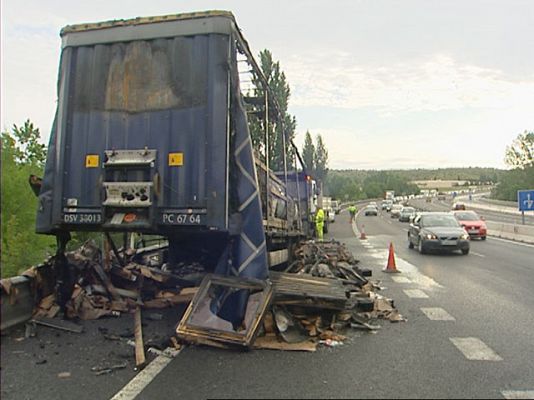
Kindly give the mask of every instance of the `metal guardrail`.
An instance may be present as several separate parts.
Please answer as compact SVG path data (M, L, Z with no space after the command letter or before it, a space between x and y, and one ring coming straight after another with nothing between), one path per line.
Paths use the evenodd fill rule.
M1 290L1 320L0 329L1 331L29 320L32 316L35 305L34 297L31 290L32 279L24 276L16 276L10 278L2 279Z

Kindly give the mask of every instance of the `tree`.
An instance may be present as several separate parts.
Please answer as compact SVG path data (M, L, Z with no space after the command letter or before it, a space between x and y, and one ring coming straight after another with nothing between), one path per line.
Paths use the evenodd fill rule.
M518 135L511 145L506 147L505 160L506 164L514 168L519 168L523 169L530 166L534 166L534 132L527 132L525 129L524 133Z
M13 126L11 133L5 132L1 134L2 162L1 177L2 181L1 202L2 215L1 222L1 244L2 248L1 267L1 273L2 277L12 276L29 267L43 261L47 254L52 254L55 241L50 237L35 234L35 220L38 200L33 193L28 183L28 178L30 174L42 176L46 150L45 146L39 143L40 135L38 130L28 119L22 127Z
M315 161L315 176L318 181L324 182L328 171L327 167L328 163L328 152L325 145L321 135L319 133L316 138L315 155L314 159Z
M302 156L306 169L308 173L314 175L315 167L315 147L310 133L307 131L305 135L304 145L302 151Z
M46 160L46 145L39 143L40 135L40 131L28 118L20 128L15 124L13 125L12 132L13 136L11 145L13 145L15 162L16 162L20 165L30 165L42 168Z
M265 145L264 140L266 128L268 132L269 151L269 167L273 170L282 170L284 166L284 152L285 154L287 163L293 159L293 149L290 142L295 138L296 119L287 112L290 95L290 89L285 75L280 66L279 61L275 62L270 51L266 49L259 53L260 68L266 78L272 94L280 108L280 115L275 114L274 100L268 97L269 119L266 127L264 118L265 108L264 102L259 101L254 107L254 112L250 114L250 121L252 141L255 149L264 156L265 150ZM260 82L256 77L254 84L257 89L255 94L256 98L260 99L265 95Z
M500 175L499 180L496 186L492 191L492 197L502 200L517 201L517 191L527 189L534 187L534 132L527 132L525 129L524 133L518 135L511 145L506 147L505 156L505 160L506 164L514 168Z

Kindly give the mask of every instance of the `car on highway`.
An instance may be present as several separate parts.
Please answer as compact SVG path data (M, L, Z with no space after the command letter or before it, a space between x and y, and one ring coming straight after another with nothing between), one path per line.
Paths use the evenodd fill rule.
M398 218L403 207L401 204L395 204L391 207L390 216L392 218Z
M399 217L399 221L402 222L410 222L410 217L411 219L414 215L415 217L416 212L415 208L410 206L406 206L408 207L403 207L400 213Z
M332 200L331 204L333 209L335 213L335 214L339 214L341 210L340 203L338 200Z
M482 240L486 240L487 231L487 227L485 222L483 218L478 215L475 211L465 211L461 210L459 211L453 211L453 214L459 222L461 226L465 229L471 238L479 238Z
M430 251L435 250L453 251L460 250L462 254L467 255L470 250L470 237L466 230L462 227L454 215L448 212L424 212L414 219L410 226L408 233L408 244L410 249L417 247L420 253L424 254Z
M363 211L365 216L373 215L374 216L378 216L378 209L376 205L375 205L370 204L366 206Z
M466 210L466 207L464 203L459 202L455 202L452 207L452 210Z
M391 200L384 200L382 203L382 210L386 210L388 212L390 211L393 204L393 201Z

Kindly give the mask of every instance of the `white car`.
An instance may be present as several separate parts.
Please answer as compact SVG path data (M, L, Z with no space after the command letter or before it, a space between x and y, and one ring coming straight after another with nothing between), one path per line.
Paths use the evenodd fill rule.
M400 204L394 204L391 209L390 213L390 217L393 218L398 218L400 215L400 213L403 208L404 207Z
M382 203L382 210L390 211L393 203L392 200L384 200Z

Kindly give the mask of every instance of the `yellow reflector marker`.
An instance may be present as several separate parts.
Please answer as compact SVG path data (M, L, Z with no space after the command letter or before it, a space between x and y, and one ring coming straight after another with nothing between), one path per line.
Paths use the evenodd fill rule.
M169 153L168 162L169 166L182 166L183 164L183 153Z
M85 164L86 168L94 168L99 166L99 155L86 155L86 159Z

